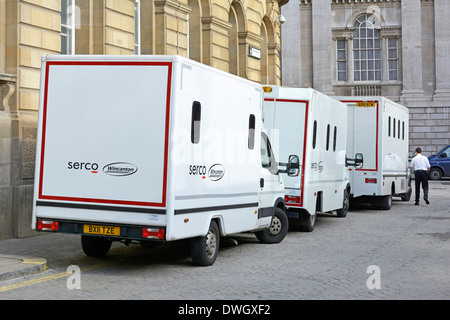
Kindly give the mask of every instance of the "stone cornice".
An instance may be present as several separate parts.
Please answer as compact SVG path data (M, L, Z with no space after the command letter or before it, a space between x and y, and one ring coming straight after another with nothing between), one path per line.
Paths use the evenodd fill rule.
M353 3L357 4L362 3L371 3L375 4L380 3L391 3L396 2L398 3L402 1L400 0L330 0L331 4L349 4ZM311 3L316 0L299 0L301 6L302 5L311 5ZM420 0L423 1L435 1L433 0Z

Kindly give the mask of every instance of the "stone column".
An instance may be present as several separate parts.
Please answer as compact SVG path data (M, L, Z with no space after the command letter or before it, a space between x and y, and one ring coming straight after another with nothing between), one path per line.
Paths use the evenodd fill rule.
M424 95L422 77L422 39L421 16L421 0L409 0L401 2L402 34L403 72L403 82L402 101L420 101L424 99Z
M187 16L191 10L187 5L179 1L171 0L154 0L155 12L155 18L154 27L155 34L154 38L155 44L155 54L172 55L179 55L187 57L188 48L187 35Z
M281 53L282 55L282 84L288 86L300 85L301 81L301 66L302 62L300 58L301 44L300 32L301 28L300 13L300 9L298 1L291 1L282 7L281 12L286 19L286 22L281 27L281 39L283 46Z
M224 49L228 47L228 33L231 28L231 24L221 19L211 16L209 17L202 17L203 47L203 63L216 68L228 72L228 65L229 58L228 51Z
M312 3L312 27L313 49L313 85L314 89L321 91L327 94L333 94L332 87L332 81L331 77L332 73L331 62L331 55L330 44L332 40L331 21L331 1L327 0L314 0Z
M436 90L434 100L443 101L450 101L450 61L448 56L450 51L450 19L449 15L450 11L450 1L446 0L435 0L434 4L435 10L435 39L436 61Z

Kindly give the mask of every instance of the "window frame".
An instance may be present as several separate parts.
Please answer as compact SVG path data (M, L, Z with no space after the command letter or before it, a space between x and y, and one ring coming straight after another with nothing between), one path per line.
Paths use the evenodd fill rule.
M382 46L381 29L374 27L369 27L369 18L373 16L369 14L363 14L358 17L353 24L354 29L353 34L353 72L354 82L382 82Z
M76 51L75 45L76 35L76 12L77 14L76 0L61 0L61 30L60 34L61 38L61 55L74 55ZM64 41L63 39L67 39Z
M347 40L344 38L340 38L336 39L336 69L337 81L340 82L345 82L348 80L347 69ZM343 43L343 48L340 48L340 43ZM343 52L342 58L340 58L340 52ZM340 66L344 66L344 69L340 69ZM343 79L340 78L340 75L343 75Z
M134 54L137 55L141 55L141 5L140 0L135 0L134 3L134 17L135 29L134 40Z

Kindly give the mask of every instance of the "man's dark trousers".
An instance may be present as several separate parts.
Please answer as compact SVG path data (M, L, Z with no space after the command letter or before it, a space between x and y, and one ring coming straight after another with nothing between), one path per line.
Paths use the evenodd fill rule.
M415 174L415 202L417 203L419 202L420 194L420 184L422 184L422 188L424 193L424 199L428 201L428 188L429 190L428 181L428 176L427 171L423 170L418 170L414 172Z

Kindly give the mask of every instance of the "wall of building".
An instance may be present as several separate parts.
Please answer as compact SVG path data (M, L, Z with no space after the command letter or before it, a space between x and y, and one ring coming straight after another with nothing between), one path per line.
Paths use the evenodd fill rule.
M280 23L275 20L280 12L280 7L289 0L140 0L140 20L136 19L135 0L75 0L75 54L99 54L130 55L135 54L135 40L139 38L138 47L141 54L181 55L257 82L281 84L281 54ZM0 0L0 236L0 240L15 237L26 237L34 234L31 230L31 222L37 128L37 117L39 100L41 56L45 54L60 54L62 49L61 32L61 16L62 0ZM250 46L260 52L260 57L250 57ZM136 28L136 20L141 28Z
M410 111L410 152L420 146L426 155L431 155L450 143L450 72L450 61L446 55L450 48L450 34L446 30L450 30L450 19L445 18L450 12L450 2L443 0L368 0L364 1L348 0L295 0L282 7L282 14L286 16L286 22L282 27L282 85L312 87L331 95L383 95L408 107ZM365 14L374 18L373 22L380 32L381 50L381 78L377 81L357 81L354 77L354 55L353 51L354 23L358 17ZM389 79L388 48L388 39L396 39L398 58L398 78ZM343 81L339 81L338 74L337 40L343 40L346 44L347 78Z

